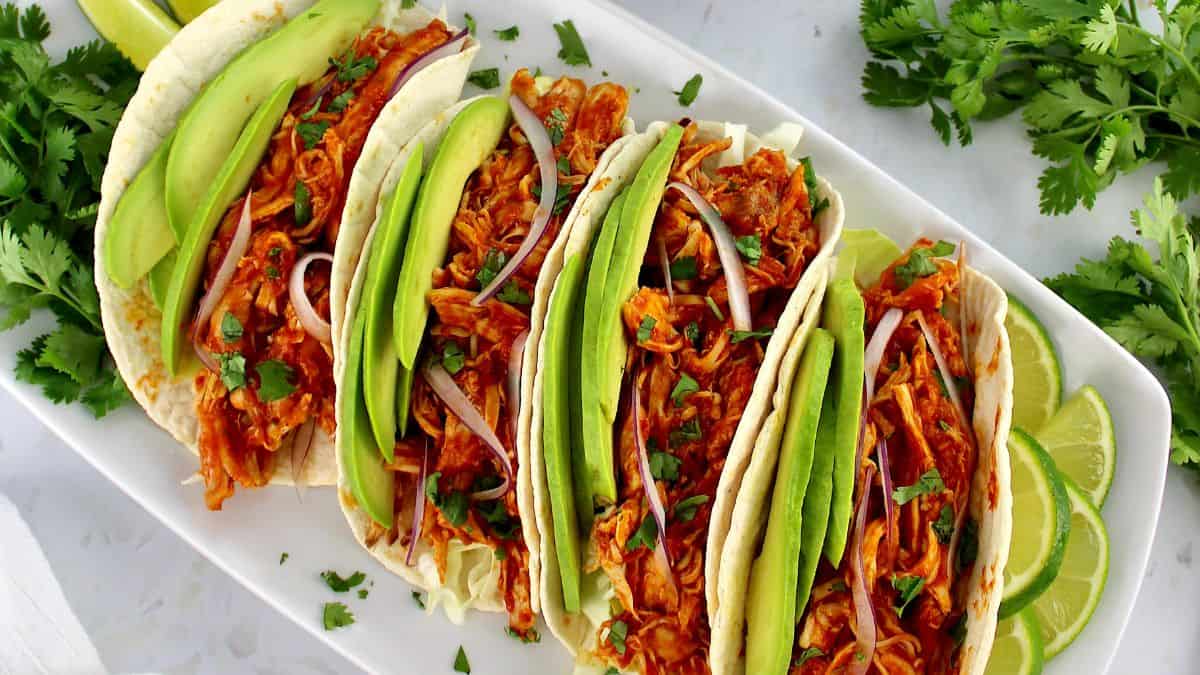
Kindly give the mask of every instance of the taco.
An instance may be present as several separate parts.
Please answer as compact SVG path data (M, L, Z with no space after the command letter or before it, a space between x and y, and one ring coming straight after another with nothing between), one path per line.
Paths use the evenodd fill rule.
M1012 523L1007 439L1012 413L1012 365L1004 322L1008 298L994 282L965 264L964 255L949 261L955 245L922 239L904 252L877 233L854 233L857 245L844 251L824 302L823 324L804 347L795 345L785 358L773 412L737 499L718 587L722 598L713 638L713 672L801 674L918 672L983 674L996 627ZM879 264L881 248L892 262Z
M508 97L483 96L456 104L421 129L395 159L382 185L380 202L360 257L353 248L337 251L334 267L335 285L344 277L350 290L338 369L338 432L339 498L356 539L389 569L429 593L426 608L441 606L458 622L467 609L507 612L510 633L528 641L536 638L535 617L540 605L540 541L533 523L528 426L533 375L549 291L561 265L561 248L583 205L605 190L605 171L632 131L626 89L608 82L589 86L574 78L536 78L523 68L513 76Z
M760 141L742 125L685 121L680 124L657 123L630 143L605 174L606 193L591 202L572 228L550 304L533 392L534 500L542 542L542 609L548 625L585 668L658 673L708 673L709 625L720 557L714 555L727 532L729 508L764 418L780 361L789 344L805 337L801 325L815 322L812 298L819 298L830 254L842 227L842 199L807 161L790 157L800 138L800 127L786 124Z
M237 486L256 487L270 483L331 484L335 481L333 343L340 330L338 287L331 283L331 252L361 246L364 212L376 204L379 184L395 150L433 116L457 100L478 46L469 36L424 10L399 0L227 0L185 27L149 66L115 134L103 184L96 233L96 277L107 341L126 384L153 420L198 455L208 508L219 509Z

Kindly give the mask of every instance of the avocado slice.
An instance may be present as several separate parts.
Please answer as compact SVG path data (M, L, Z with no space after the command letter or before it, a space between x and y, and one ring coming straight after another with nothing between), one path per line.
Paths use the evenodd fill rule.
M834 487L833 471L835 466L837 419L836 392L836 377L831 373L822 404L818 424L810 479L804 497L801 521L803 525L800 534L800 560L796 594L796 621L800 621L808 601L822 555L823 545L827 534ZM837 351L835 342L834 358L836 363Z
M98 33L116 46L121 53L131 60L139 71L144 71L149 63L180 29L179 25L174 21L152 0L77 0L78 4Z
M746 673L787 673L793 646L796 616L800 609L796 606L802 531L808 524L802 521L802 510L811 473L819 418L833 357L835 341L832 335L822 329L815 329L807 344L790 395L765 535L759 555L752 567L746 607Z
M162 357L173 378L183 371L185 340L182 335L197 294L206 257L214 233L229 205L246 189L275 130L286 111L297 84L294 78L276 86L273 93L252 117L217 173L177 252L178 257L164 301L162 323Z
M220 0L167 0L167 4L176 18L181 22L186 24L192 21L209 8L216 4Z
M577 340L580 346L574 356L581 379L577 401L581 446L576 448L577 476L586 477L576 488L578 509L581 524L589 524L596 507L614 503L616 498L616 486L613 459L612 427L616 416L605 414L601 402L603 398L599 386L612 367L601 355L599 348L602 332L599 317L603 315L604 292L614 247L620 228L621 215L627 203L627 188L611 204L592 249L588 267L582 317L578 321ZM618 376L624 364L624 353L621 349L621 364L616 365Z
M647 156L626 193L625 202L610 207L589 273L582 353L588 357L584 359L583 414L585 447L592 476L592 494L597 506L613 504L618 496L613 465L612 425L616 417L626 353L626 346L621 317L621 306L634 292L670 170L683 133L682 127L672 124L658 144ZM612 218L616 219L616 232L609 234Z
M509 123L508 101L495 97L482 97L462 109L450 124L437 149L417 197L398 282L393 320L393 336L402 367L411 370L416 367L416 359L430 310L426 295L432 290L434 269L443 264L448 248L452 224L458 209L467 180L496 148Z
M394 517L395 474L386 469L380 452L375 443L362 392L362 379L365 313L359 311L352 327L341 389L340 404L343 408L338 432L341 437L338 446L347 483L359 506L377 523L385 529L391 529Z
M243 50L198 95L180 121L168 162L165 186L167 211L175 230L190 228L194 218L225 160L233 150L243 128L279 82L293 79L302 85L314 81L327 71L331 57L340 56L379 11L380 0L321 0L270 35Z
M146 277L151 297L155 305L160 311L164 308L166 297L170 284L177 258L177 249L173 248L165 257L157 263Z
M387 461L393 461L397 424L398 359L392 334L394 295L409 227L409 220L421 179L423 155L423 146L419 141L405 165L395 189L387 199L369 254L366 280L358 311L366 313L363 370L363 386L366 404L375 441Z
M827 291L823 310L822 325L833 335L837 345L834 363L832 391L836 409L836 428L834 440L833 497L830 510L828 531L824 545L824 555L833 567L839 566L846 546L852 512L855 475L855 460L862 407L864 380L865 338L864 332L865 308L862 297L852 278L841 278L831 283Z
M556 554L559 566L565 611L572 615L580 611L581 561L579 547L579 516L577 509L576 494L583 485L576 485L573 474L571 408L572 380L577 381L570 359L578 305L584 278L584 256L578 252L568 258L556 282L545 324L543 412L543 452L552 511ZM590 513L593 505L589 493L579 505Z
M108 226L103 247L105 266L112 281L121 288L127 289L148 274L177 245L177 233L170 228L163 193L167 161L174 136L165 138L145 166L139 171L118 202Z

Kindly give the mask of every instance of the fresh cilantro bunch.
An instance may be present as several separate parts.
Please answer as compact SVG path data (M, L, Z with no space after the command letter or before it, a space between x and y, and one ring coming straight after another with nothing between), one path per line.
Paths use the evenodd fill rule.
M1158 259L1140 243L1117 237L1111 241L1106 259L1080 261L1074 273L1060 275L1045 282L1137 357L1156 365L1168 388L1173 409L1172 461L1200 470L1200 285L1200 256L1196 238L1200 230L1200 218L1194 217L1188 222L1162 180L1156 178L1154 189L1145 199L1145 209L1133 211L1132 220L1140 235L1157 245Z
M1165 0L1154 3L1164 26L1159 33L1142 27L1136 0L1002 0L995 2L955 0L944 19L932 0L863 0L860 18L862 36L875 59L867 63L862 80L865 100L874 105L892 107L930 107L932 126L947 145L953 132L962 146L972 142L971 121L996 119L1019 109L1033 139L1033 152L1052 163L1039 177L1041 211L1048 214L1068 213L1081 203L1090 210L1099 191L1109 186L1118 173L1128 173L1152 160L1166 160L1165 189L1181 200L1200 189L1200 0L1181 0L1169 9Z
M35 4L22 11L10 3L0 6L0 331L27 322L35 309L48 308L57 320L56 330L37 339L18 355L16 374L20 380L41 386L46 396L59 404L81 400L98 418L127 401L129 394L107 355L93 275L93 232L99 204L99 187L115 127L140 78L135 68L109 44L96 41L71 49L63 61L53 64L42 43L51 32L45 13Z

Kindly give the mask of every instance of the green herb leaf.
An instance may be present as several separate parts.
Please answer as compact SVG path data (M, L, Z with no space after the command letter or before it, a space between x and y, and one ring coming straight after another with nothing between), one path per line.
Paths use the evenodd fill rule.
M925 581L923 577L917 576L900 576L892 575L891 580L892 586L899 594L898 600L899 604L895 606L897 616L902 618L905 610L908 606L919 594L924 587Z
M453 669L455 672L469 674L471 673L471 667L464 648L460 645L457 651L454 662Z
M470 35L474 36L476 34L477 30L476 20L474 18L470 13L464 13L464 21Z
M682 106L686 107L691 105L695 100L698 94L703 81L702 75L698 73L690 78L680 90L674 92L677 96L678 103Z
M510 627L506 626L505 631L508 636L525 644L535 644L540 642L540 634L535 628L531 628L524 634Z
M695 279L698 275L698 268L695 256L685 256L671 262L669 267L673 281L683 281Z
M571 175L571 167L569 157L563 156L558 158L556 165L558 173L567 176Z
M331 570L327 570L322 572L320 576L331 590L337 593L344 593L361 584L365 579L365 575L362 571L357 571L345 578L341 577L336 571Z
M935 257L944 257L953 253L955 246L947 242L941 241L931 247L914 249L905 263L895 268L895 277L898 287L902 290L907 289L919 278L929 277L939 270L930 258Z
M652 514L647 513L638 529L629 538L626 543L626 551L634 551L639 547L643 546L652 551L656 548L658 531L657 525Z
M323 621L324 629L328 631L352 625L355 621L354 615L349 610L346 605L340 602L334 602L330 603L325 603L323 609Z
M509 279L496 296L500 301L516 305L527 305L531 304L532 300L529 294L520 287L515 279Z
M652 335L652 331L657 322L657 321L652 315L645 315L643 317L636 334L636 339L639 344L649 341Z
M731 342L736 344L748 339L758 339L766 337L770 337L773 333L774 327L769 327L761 329L746 331L730 330Z
M923 495L938 493L945 490L945 485L940 473L937 468L932 468L920 476L917 482L912 485L899 487L893 490L893 499L897 505L903 505L916 498Z
M313 104L312 107L300 115L300 119L305 120L309 120L319 112L323 100L323 96L319 96Z
M760 259L762 254L760 237L757 235L748 235L736 238L735 246L744 259L752 265L756 265Z
M448 342L443 346L442 357L442 366L451 375L457 374L465 365L465 355L456 342Z
M264 402L271 402L283 399L295 392L297 387L293 383L294 371L290 366L279 360L271 359L260 363L254 368L260 379L258 395Z
M943 544L948 544L951 540L953 536L954 526L954 508L949 504L945 504L939 512L939 518L931 525L938 541Z
M705 295L705 301L709 308L717 319L723 323L725 320L725 316L716 302L712 297Z
M417 605L422 610L426 609L425 601L420 593L416 591L412 591L411 596L413 600Z
M680 522L689 522L695 518L698 508L709 501L708 495L695 495L684 499L679 502L674 506L673 513L675 519Z
M682 406L684 399L691 394L699 391L699 385L693 378L686 373L682 373L679 380L671 392L670 396L677 407Z
M297 133L303 141L306 149L310 150L320 143L326 132L331 126L328 121L320 121L316 122L308 122L297 124L295 128ZM303 184L298 181L297 185Z
M619 654L624 655L626 651L626 640L628 632L628 625L623 621L617 620L612 623L607 636L607 640L612 644Z
M352 46L343 55L341 59L330 59L330 64L338 69L337 78L338 82L351 82L359 79L378 68L378 61L372 56L357 57Z
M557 147L564 140L566 124L570 121L561 109L556 107L552 109L544 123L547 128L550 139L551 145ZM540 185L539 190L538 196L540 196Z
M343 112L348 106L355 96L355 92L351 89L349 89L344 92L333 99L328 106L328 112L338 113Z
M495 278L507 263L507 256L504 252L494 248L490 248L486 254L482 265L476 275L476 279L479 283L481 288L485 288L492 283Z
M520 33L519 27L516 24L507 28L493 31L499 40L504 41L514 41L519 37Z
M701 440L702 434L697 417L683 423L678 429L669 432L669 441L672 448L678 447L684 443L690 441Z
M221 381L230 393L246 385L246 375L245 371L246 361L240 352L232 352L230 353L218 353L214 354L219 364Z
M482 89L493 89L500 86L499 68L490 68L471 72L467 78L469 82Z
M666 452L658 451L648 453L648 461L652 477L658 480L673 481L678 479L679 475L679 469L682 463L680 459Z
M798 667L815 658L823 657L826 655L824 651L816 647L811 647L804 650L798 658L793 661L793 666Z
M226 312L222 318L220 328L223 339L226 343L231 343L237 341L242 337L244 332L243 325L235 315L230 312Z
M702 349L703 345L703 337L700 331L699 324L695 321L690 321L685 327L684 333L686 337L696 350Z
M558 36L561 47L557 55L566 65L579 66L592 66L590 58L582 40L578 33L572 20L567 20L553 26Z
M289 553L285 552L283 552L280 556L278 565L281 565L285 563L289 557Z

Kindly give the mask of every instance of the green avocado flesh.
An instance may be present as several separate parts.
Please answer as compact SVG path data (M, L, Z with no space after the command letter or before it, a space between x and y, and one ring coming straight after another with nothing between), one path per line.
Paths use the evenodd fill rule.
M294 79L279 84L271 95L251 118L237 142L224 161L199 207L177 252L177 259L164 300L162 324L162 356L170 374L177 377L184 369L185 326L196 297L209 247L217 227L228 208L246 188L264 153L275 130L286 111L297 84Z
M402 368L414 369L429 313L428 294L432 289L434 269L443 264L448 249L451 229L467 180L496 148L509 123L509 108L506 99L484 96L462 109L450 124L436 151L417 196L400 272L393 312L393 337Z
M177 249L173 249L154 266L146 277L151 297L156 307L161 311L164 307L167 294L177 258Z
M543 396L543 450L553 518L555 545L562 586L565 611L572 614L580 611L580 587L581 565L579 546L579 516L575 499L572 457L571 394L572 369L570 359L576 311L582 289L584 262L583 253L575 253L566 262L556 282L546 320L543 358L545 378ZM584 505L590 514L592 506L590 496Z
M377 523L386 529L392 528L394 516L394 472L387 470L375 443L362 393L363 350L365 326L364 313L360 312L355 319L350 337L341 392L342 417L338 431L341 438L338 446L346 479L352 493L359 506Z
M683 128L673 124L646 158L620 203L614 202L606 217L588 273L582 352L582 417L586 456L591 476L591 492L595 506L614 504L618 496L613 464L612 425L616 417L626 353L626 346L621 315L621 307L635 291L655 218L664 193L670 169L683 134Z
M862 297L852 278L842 278L831 283L826 294L822 324L833 335L837 345L834 363L832 391L836 408L836 429L833 441L834 445L833 496L824 549L825 558L835 567L839 566L846 546L852 512L855 475L854 467L862 407L864 379L865 337L864 333L865 309Z
M837 428L837 409L834 390L836 383L831 373L822 404L815 443L811 473L804 499L801 520L803 524L801 531L800 561L796 595L796 620L799 621L806 606L820 561L828 527L831 503L834 489L833 474L835 463ZM836 362L837 350L835 346L834 358Z
M423 145L418 142L409 157L395 189L387 199L369 254L366 280L359 311L366 313L365 325L363 383L366 404L375 440L386 461L393 461L397 428L397 395L399 363L392 337L392 307L411 215L422 174Z
M797 606L797 588L803 528L809 525L802 520L805 497L812 470L819 418L835 347L834 337L823 329L816 329L805 348L789 401L765 535L760 553L752 568L747 600L746 673L787 673L794 640L796 616L802 609Z
M105 266L112 281L119 287L127 289L148 274L176 246L177 237L169 225L163 193L167 161L174 136L168 136L133 180L120 199L109 222L103 249Z
M217 3L220 0L168 0L167 3L175 17L183 23L189 23L196 18L206 10Z
M294 79L302 85L314 81L328 71L330 58L339 56L365 28L379 10L381 0L321 0L268 36L243 50L202 90L178 124L174 143L168 160L165 186L167 211L175 230L190 229L195 215L218 176L218 171L232 151L244 126L280 82Z

